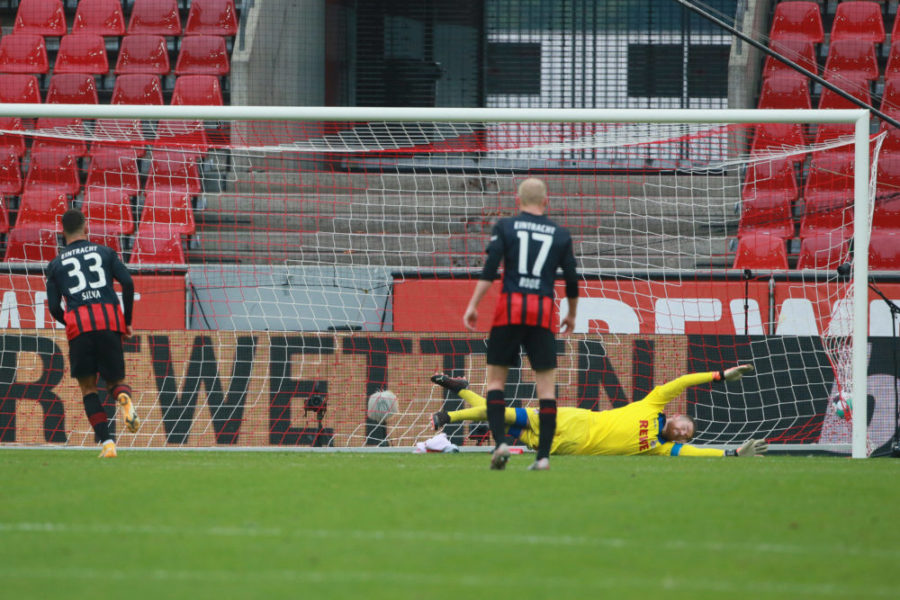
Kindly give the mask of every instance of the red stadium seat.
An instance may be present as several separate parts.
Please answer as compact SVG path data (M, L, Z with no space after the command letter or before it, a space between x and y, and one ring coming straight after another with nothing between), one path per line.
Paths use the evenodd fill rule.
M2 197L0 197L0 234L6 234L9 230L9 217L7 208L4 202Z
M813 73L817 75L818 69L814 45L811 41L800 39L774 40L770 45L771 49ZM799 74L798 72L783 62L771 56L767 56L763 71L763 77Z
M792 216L792 205L797 200L799 192L792 162L784 160L752 164L748 167L742 192L742 207L738 233L740 237L752 232L764 232L784 238L791 238L795 232Z
M789 75L785 74L764 79L757 108L776 109L811 109L811 104L809 86L807 80L801 75Z
M154 150L146 186L146 191L182 191L195 195L202 193L202 184L198 167L195 161L195 156L190 153L160 150Z
M206 35L235 36L238 28L235 6L233 0L192 0L184 32L189 35L197 34Z
M115 69L116 75L142 73L146 74L161 75L169 74L170 68L169 58L165 40L161 35L130 35L122 38L122 44Z
M48 148L36 154L32 151L31 162L26 179L25 186L26 192L30 190L38 190L53 191L65 194L76 195L80 189L80 183L75 158L64 149Z
M86 187L109 188L117 188L132 195L136 195L140 189L138 164L136 156L125 154L104 153L93 156L88 172Z
M209 147L209 143L203 122L199 121L177 121L165 120L158 123L156 134L155 146L162 148L177 149L184 153L193 152L192 158L197 159L196 155L206 153Z
M81 0L78 4L72 27L72 34L87 33L105 36L121 36L125 34L125 22L121 4L119 0Z
M770 40L800 39L820 44L824 39L824 31L819 6L816 2L808 1L789 1L777 3L769 35Z
M186 260L182 246L182 237L176 228L169 225L142 224L139 228L134 241L134 246L129 260L129 264L185 264Z
M824 71L826 77L841 77L847 80L860 80L873 81L879 78L879 72L874 44L868 41L850 38L833 41L830 45Z
M81 119L53 118L39 118L36 124L36 128L42 135L36 136L32 146L31 156L46 151L61 151L73 157L81 157L87 153L87 145L84 140L85 130Z
M155 75L142 74L119 75L116 79L112 95L111 104L129 104L160 105L164 104L162 88L159 77Z
M3 37L0 41L0 72L7 73L19 73L44 74L49 71L49 64L45 42L43 36L32 34L11 34Z
M65 36L61 39L59 51L54 66L54 74L71 73L106 74L109 70L109 66L105 43L101 36L94 34L73 34Z
M775 270L788 268L786 244L783 238L765 233L753 233L748 235L738 238L738 246L733 268L738 269L758 269Z
M26 261L46 263L56 257L58 249L57 235L55 231L38 226L21 225L14 228L9 232L4 257L4 262L17 262Z
M149 34L167 36L179 36L183 33L176 0L135 0L129 21L127 31L129 35L138 34Z
M188 36L183 39L180 52L176 63L175 70L176 75L207 75L226 76L230 71L230 67L226 45L224 38L217 36L196 35L198 36Z
M800 237L805 238L819 233L842 230L849 235L852 230L853 218L853 193L854 183L852 155L828 152L814 157L810 166L804 192L804 211L800 228Z
M7 196L18 196L22 190L23 184L19 160L18 156L14 150L7 148L0 148L0 194Z
M859 1L849 2L840 2L837 6L831 32L831 43L849 39L864 41L871 43L882 43L885 39L885 31L881 11L881 6L879 2Z
M218 77L207 75L183 75L176 79L174 90L171 102L172 105L223 105L223 100L220 83Z
M25 154L26 150L25 141L23 136L11 134L0 134L0 151L10 151L20 158ZM7 130L24 131L24 127L21 119L6 117L0 119L0 130Z
M67 198L65 194L49 190L26 190L22 196L16 226L30 225L43 227L55 232L61 232L60 218L69 207Z
M880 110L885 113L890 114L896 118L900 113L900 78L896 74L891 78L885 78L885 85L880 105Z
M144 143L143 128L140 120L100 119L95 121L94 134L95 141L91 147L91 155L96 156L104 154L122 155L136 157L142 157L146 151Z
M0 74L0 102L5 103L41 103L41 99L38 80L36 76L24 74Z
M13 28L13 33L25 33L46 36L65 36L67 26L64 12L63 3L59 0L22 0L19 4Z
M157 225L169 225L177 232L184 235L193 235L196 229L190 195L184 191L160 190L156 191L147 191L144 208L141 217L142 226L146 224Z
M751 146L751 155L782 153L791 150L801 149L807 144L802 125L785 123L769 123L756 126ZM806 151L799 151L789 157L792 162L802 162L806 155Z
M56 74L51 77L50 85L48 89L46 103L71 104L98 104L98 96L95 78L91 75L82 73L65 73L63 74Z
M869 269L875 271L900 270L900 232L896 231L876 231L872 232L870 240L869 255Z
M900 154L883 152L878 161L877 186L872 219L872 229L891 229L900 230Z
M88 222L88 233L100 236L112 236L131 235L135 229L135 223L131 209L131 195L125 190L107 187L93 187L87 186L85 192L85 198L81 208Z
M852 137L854 133L854 124L819 124L816 131L814 142L820 144L843 137ZM834 84L844 91L868 104L872 104L868 81L860 79L856 80L834 79L828 79L829 82ZM857 105L829 89L825 88L821 92L818 109L859 109ZM853 153L853 145L845 145L833 151Z
M798 262L797 269L835 270L839 266L850 261L849 243L846 234L841 231L837 231L815 235L802 239Z

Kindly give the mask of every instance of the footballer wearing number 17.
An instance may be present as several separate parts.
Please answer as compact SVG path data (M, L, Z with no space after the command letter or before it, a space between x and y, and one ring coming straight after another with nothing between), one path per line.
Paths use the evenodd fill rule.
M556 426L557 410L555 394L555 374L557 363L554 329L557 323L556 305L554 301L555 281L558 269L562 269L569 312L561 321L560 331L569 332L574 328L579 288L572 238L568 231L547 217L548 198L546 184L539 178L527 178L519 184L517 196L520 212L517 216L502 218L494 225L486 251L487 259L463 318L466 327L474 332L478 316L477 307L497 276L499 265L503 264L502 290L497 304L487 345L487 377L486 386L487 418L495 443L491 461L491 469L503 470L511 453L505 442L505 405L504 389L509 369L519 365L520 348L524 348L535 375L539 406L538 417L540 424L536 461L528 468L535 470L549 469L549 456Z
M131 329L134 289L133 281L127 269L113 249L88 241L86 219L78 209L69 209L61 217L65 246L46 268L46 285L49 310L54 319L65 325L68 340L71 376L77 379L82 393L85 412L95 434L95 440L102 445L101 458L116 457L116 445L109 432L107 416L99 398L97 386L98 374L106 381L108 392L118 402L128 431L137 432L139 422L132 400L132 389L124 383L125 365L122 340L131 336ZM118 281L122 289L122 307L119 302L112 281ZM65 297L65 311L60 305Z

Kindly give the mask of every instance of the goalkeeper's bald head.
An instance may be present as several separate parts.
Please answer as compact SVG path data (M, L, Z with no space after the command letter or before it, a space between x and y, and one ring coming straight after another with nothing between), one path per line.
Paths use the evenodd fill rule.
M540 179L532 177L524 180L519 184L517 193L520 205L524 209L528 208L533 210L538 208L542 213L546 206L548 201L546 184Z

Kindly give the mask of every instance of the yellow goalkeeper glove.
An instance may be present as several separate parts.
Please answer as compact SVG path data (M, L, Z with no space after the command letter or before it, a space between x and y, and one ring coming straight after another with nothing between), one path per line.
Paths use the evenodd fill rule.
M726 456L736 456L740 457L761 456L767 452L768 446L765 440L759 439L751 439L744 442L739 448L724 451Z

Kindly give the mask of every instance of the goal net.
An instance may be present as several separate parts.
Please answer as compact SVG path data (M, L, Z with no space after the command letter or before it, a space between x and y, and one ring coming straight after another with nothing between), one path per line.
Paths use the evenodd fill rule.
M57 253L60 212L73 205L87 214L90 239L118 250L136 280L135 336L125 343L127 369L142 427L133 435L117 423L120 447L410 447L429 438L432 412L461 406L459 399L430 384L429 376L440 371L469 378L475 392L484 390L485 344L498 284L483 303L477 333L464 329L461 316L479 275L490 230L498 218L516 212L515 185L528 175L547 181L552 218L572 231L582 285L575 333L559 337L559 405L604 410L640 400L655 386L688 372L715 370L750 361L757 372L738 383L694 388L668 406L669 414L687 412L698 421L696 443L731 447L753 436L787 448L819 448L865 456L894 431L886 413L866 426L865 377L865 355L853 341L865 339L866 300L854 304L854 294L865 293L868 198L877 181L866 163L868 121L861 111L795 112L788 116L770 111L563 111L292 109L153 107L74 107L37 105L14 115L7 106L2 126L3 177L11 182L3 200L3 299L0 318L0 443L93 445L76 383L69 377L66 336L47 311L42 266ZM525 361L511 373L505 396L516 406L536 406L534 382ZM466 448L484 443L489 432L482 424L447 425L449 441ZM818 128L843 128L827 142L809 143ZM854 122L864 119L861 154L855 155ZM47 122L48 110L64 111L59 121ZM114 423L116 407L105 399Z

